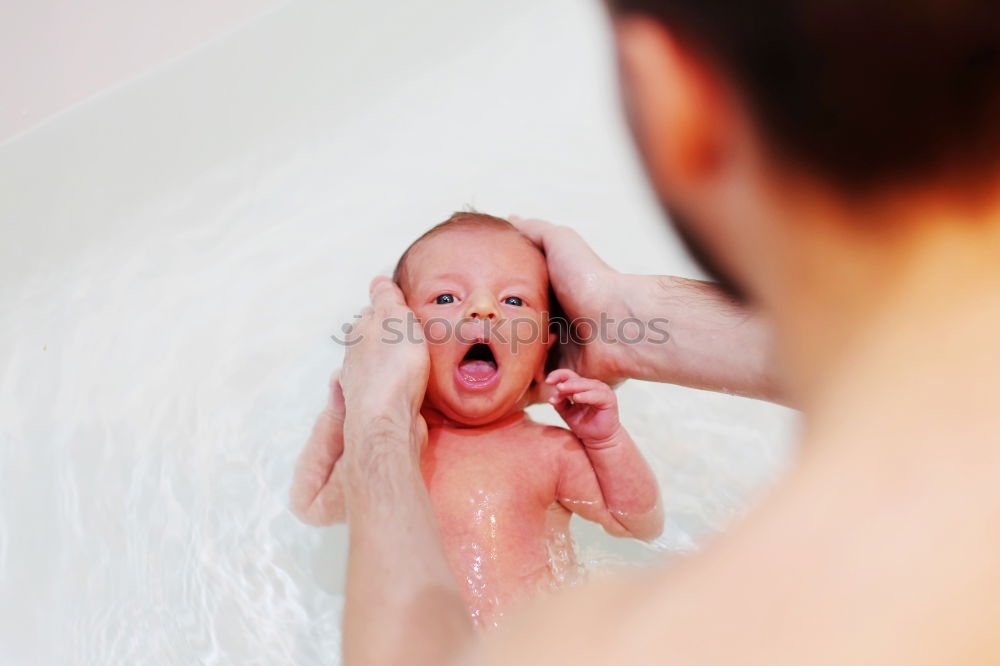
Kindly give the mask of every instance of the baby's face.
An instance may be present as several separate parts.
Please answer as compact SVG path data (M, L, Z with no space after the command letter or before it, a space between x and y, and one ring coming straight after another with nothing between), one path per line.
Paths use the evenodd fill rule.
M533 379L541 378L548 349L548 279L544 256L527 239L513 231L482 229L460 229L442 232L416 245L406 260L404 285L407 302L424 326L431 366L426 397L429 404L451 420L468 425L484 425L523 408L522 400Z

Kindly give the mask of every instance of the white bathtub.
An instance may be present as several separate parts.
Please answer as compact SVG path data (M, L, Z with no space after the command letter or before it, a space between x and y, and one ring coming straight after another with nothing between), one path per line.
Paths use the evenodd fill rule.
M325 379L343 352L328 337L363 304L369 277L390 267L414 236L468 203L488 213L538 216L573 225L614 265L626 271L697 275L663 225L643 182L618 114L606 33L599 7L574 0L428 0L385 3L316 1L291 4L196 52L73 109L0 147L0 664L337 664L345 534L343 527L320 530L299 525L284 506L292 464L324 396ZM576 525L583 557L602 567L612 560L639 561L690 550L724 525L787 460L794 421L788 411L758 402L665 386L629 383L619 391L624 418L661 478L669 521L656 550L604 536L591 526ZM538 406L536 416L553 421L554 414Z

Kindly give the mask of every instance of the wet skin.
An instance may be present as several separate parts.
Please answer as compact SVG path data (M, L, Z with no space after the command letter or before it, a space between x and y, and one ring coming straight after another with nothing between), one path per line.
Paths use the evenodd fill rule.
M523 411L532 382L545 380L543 369L549 345L543 336L529 334L546 328L548 279L543 255L521 235L507 230L450 230L421 242L408 259L402 287L408 304L424 325L431 365L423 412L429 433L420 466L437 519L447 557L473 619L481 627L495 626L511 603L574 581L579 575L568 527L572 511L602 524L611 534L655 538L662 526L656 481L618 419L614 394L607 385L558 370L556 390L563 400L557 407L571 425L586 416L595 432L582 425L577 432L532 422ZM596 453L581 440L600 442ZM579 396L576 407L565 398Z
M421 321L428 343L429 374L421 412L429 433L420 452L421 471L451 575L461 588L466 609L480 628L497 626L508 609L522 599L575 582L580 575L568 529L572 512L600 524L612 535L650 540L660 534L663 520L657 481L629 435L619 422L615 394L607 384L564 368L543 374L549 345L545 337L526 333L545 331L548 285L545 260L538 248L514 230L477 229L448 230L423 241L409 254L401 283L407 303ZM338 375L331 380L330 402L320 415L298 463L290 497L293 511L307 524L322 525L348 520L345 498L344 425L348 415ZM523 411L534 382L545 382L554 394L550 401L570 429L534 424Z
M465 603L477 624L488 627L497 624L508 607L520 600L576 581L580 574L569 535L570 510L558 502L561 470L575 467L573 457L586 456L577 438L565 429L537 424L520 412L495 424L473 428L453 427L443 423L430 425L428 443L421 459L421 468L436 515L449 564L460 585Z

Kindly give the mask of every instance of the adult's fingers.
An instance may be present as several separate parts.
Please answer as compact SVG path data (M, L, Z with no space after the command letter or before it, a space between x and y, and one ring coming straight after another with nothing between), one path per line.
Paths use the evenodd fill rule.
M539 219L522 218L517 216L509 216L508 221L515 226L518 230L529 238L537 245L542 246L544 241L544 234L555 225Z
M329 383L329 394L327 408L330 413L336 418L343 420L346 411L343 390L342 386L340 382L341 369L338 368L331 377Z
M608 266L577 232L570 227L559 225L536 219L524 219L512 216L508 219L520 232L524 234L543 250L550 261L550 270L552 258L557 258L563 261L573 260L574 265L582 267L591 262L595 262L606 269Z
M378 276L370 282L369 294L372 306L388 308L397 307L406 307L405 299L400 289L390 278L383 276Z

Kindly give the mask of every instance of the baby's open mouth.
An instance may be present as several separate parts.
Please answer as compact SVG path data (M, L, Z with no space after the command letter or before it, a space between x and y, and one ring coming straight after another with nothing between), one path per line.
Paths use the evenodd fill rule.
M462 378L471 383L484 382L489 380L496 374L498 365L491 348L486 343L476 343L471 346L459 364L458 369Z

